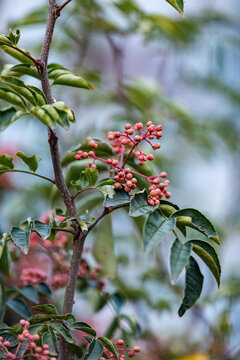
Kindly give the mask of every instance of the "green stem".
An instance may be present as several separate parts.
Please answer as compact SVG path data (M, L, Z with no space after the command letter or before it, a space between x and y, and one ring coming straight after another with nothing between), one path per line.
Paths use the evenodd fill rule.
M20 170L12 169L7 172L13 172L24 173L28 174L41 178L50 182L53 184L55 184L55 181L49 178L42 175L27 171L23 170Z

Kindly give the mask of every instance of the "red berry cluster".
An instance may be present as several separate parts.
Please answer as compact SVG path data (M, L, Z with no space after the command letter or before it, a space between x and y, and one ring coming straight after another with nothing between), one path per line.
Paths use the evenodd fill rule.
M38 286L40 282L43 282L47 280L47 276L46 273L38 269L34 268L26 268L28 269L23 269L20 279L21 280L23 285L25 286L30 284L36 286Z
M18 344L16 348L13 353L8 350L11 346L10 341L3 341L3 337L0 336L0 349L3 353L6 359L10 360L17 359L22 360L27 357L28 358L42 360L57 360L56 358L49 354L49 347L46 343L39 347L38 343L41 337L37 334L33 334L35 335L30 334L27 328L30 324L27 320L21 319L19 323L22 327L22 333L17 336ZM20 355L19 350L23 347L27 348L23 355ZM22 348L21 351L22 354Z
M133 129L130 123L125 124L125 133L108 131L108 138L111 142L115 154L119 154L120 158L118 159L114 158L104 159L96 156L95 150L97 149L98 145L94 140L89 140L88 145L93 149L88 152L79 150L75 156L75 160L81 160L86 158L90 158L94 159L86 165L89 168L96 168L95 160L99 160L111 166L110 172L114 173L114 178L115 182L114 187L118 190L123 190L128 193L135 189L137 185L137 178L133 175L144 177L149 183L149 191L148 200L149 204L153 206L158 205L163 197L170 198L171 194L166 188L169 184L169 180L161 180L160 178L165 179L167 175L165 171L159 175L150 177L134 171L129 168L124 168L131 154L138 159L139 164L142 165L147 161L153 161L155 157L151 154L146 155L139 147L143 141L147 142L152 148L154 150L160 149L160 144L156 143L152 144L151 140L160 139L162 136L162 125L155 126L150 120L147 124L147 129L143 132L143 124L140 122L134 124Z
M118 350L119 354L119 358L120 360L124 360L125 359L125 355L124 352L127 352L128 357L131 358L135 357L136 354L140 352L140 347L138 346L136 346L132 349L127 349L123 348L124 342L124 340L120 339L115 344ZM117 359L110 351L105 348L104 347L104 351L106 355L107 355L109 359ZM100 357L99 360L107 360L103 357Z

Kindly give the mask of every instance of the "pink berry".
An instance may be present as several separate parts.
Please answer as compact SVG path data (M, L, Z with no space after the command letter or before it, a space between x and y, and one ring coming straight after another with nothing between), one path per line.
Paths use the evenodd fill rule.
M107 159L107 164L112 164L112 159Z
M148 121L147 123L147 127L151 126L152 125L152 121Z
M6 347L9 347L10 346L10 342L8 341L4 341L3 345Z
M129 351L128 353L128 357L131 358L133 358L135 356L135 352L133 351Z
M87 158L88 156L88 152L83 152L82 156L83 158Z
M140 352L140 347L139 346L135 346L133 349L133 351L137 353Z
M127 186L125 186L124 190L126 191L124 192L128 192L127 193L131 191L131 188Z
M165 172L161 172L160 175L161 178L166 178L167 177L167 173Z
M155 157L151 154L150 153L147 157L148 160L152 161L154 158Z
M38 346L35 348L35 352L39 353L42 352L43 348L42 350L42 347Z
M125 129L127 130L131 129L131 124L127 123L126 125L125 123Z
M113 158L112 163L114 166L118 165L118 160L114 159Z
M24 340L24 336L21 334L20 333L17 337L18 341L21 342Z
M169 192L167 192L165 196L167 197L165 198L170 198L171 197L171 193Z
M124 340L123 339L119 339L116 343L116 345L119 345L120 346L124 344Z
M25 326L26 325L26 321L23 319L22 319L19 321L20 325Z
M126 185L131 188L133 184L132 181L130 181L130 180L126 182Z

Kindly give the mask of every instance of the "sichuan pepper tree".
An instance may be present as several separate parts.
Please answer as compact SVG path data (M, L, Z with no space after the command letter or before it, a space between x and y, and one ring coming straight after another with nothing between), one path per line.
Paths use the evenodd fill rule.
M6 105L0 112L0 129L3 130L22 116L31 115L48 127L48 138L54 175L54 179L36 173L40 159L36 155L28 156L19 150L16 154L30 170L16 169L12 155L0 154L0 175L15 172L30 174L50 183L58 190L64 206L44 216L41 220L29 218L18 227L13 227L2 236L0 267L2 273L1 284L1 320L5 319L5 310L12 309L20 314L22 318L19 323L12 327L2 324L0 336L0 350L1 358L14 359L33 358L45 360L50 359L124 359L125 353L130 359L140 352L138 345L129 349L121 338L114 342L107 337L98 337L94 328L86 323L76 321L72 311L77 281L85 281L94 280L99 292L104 286L104 281L99 274L100 267L91 268L83 254L84 246L87 236L105 216L122 208L129 211L129 216L134 218L142 216L146 218L143 233L144 249L148 252L152 252L166 234L171 232L175 239L171 247L170 264L172 283L176 282L181 272L185 269L185 289L183 299L179 309L179 317L193 306L202 291L203 277L193 253L199 256L207 265L219 285L221 269L213 243L219 243L219 238L213 226L207 218L196 209L189 208L180 210L178 206L168 201L172 194L168 190L169 182L166 171L153 175L146 171L146 164L154 160L154 151L159 151L161 138L164 133L161 124L154 124L146 119L146 125L141 122L133 123L126 123L121 132L110 129L108 136L109 144L90 137L67 153L61 159L58 146L57 125L67 129L75 120L74 112L60 99L54 100L50 86L62 85L93 90L92 84L59 64L48 64L48 57L55 24L63 9L71 0L67 1L61 5L57 5L55 0L50 0L46 31L39 60L33 57L29 53L18 46L20 31L15 34L10 30L8 36L2 35L0 41L1 49L21 63L8 69L0 78L0 97ZM50 259L53 273L52 282L48 282L45 273L39 269L24 268L24 261L20 282L17 287L8 282L8 276L10 272L9 251L22 252L26 257L33 247L45 249ZM104 197L102 209L96 218L92 218L90 212L78 211L77 204L79 196L84 197L85 191L100 191ZM49 298L51 291L66 286L63 307L59 314L57 308L52 304L39 304L32 307L32 317L22 297L38 304L38 294ZM76 180L70 179L70 187L64 177L63 168L75 161L81 163L83 168ZM25 75L39 79L41 83L41 88L25 84L20 78ZM187 228L191 228L205 237L205 241L188 237ZM77 344L72 334L77 331L85 333L85 342ZM183 8L183 1L167 1L182 14ZM72 248L65 246L69 241L72 237ZM70 252L71 256L70 264L67 259Z

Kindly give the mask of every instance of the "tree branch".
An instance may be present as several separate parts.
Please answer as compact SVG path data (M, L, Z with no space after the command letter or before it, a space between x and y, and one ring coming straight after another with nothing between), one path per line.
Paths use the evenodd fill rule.
M42 175L27 171L24 170L20 170L13 169L9 170L9 172L13 172L24 173L28 174L41 178L50 182L53 184L55 184L55 181L49 178Z

